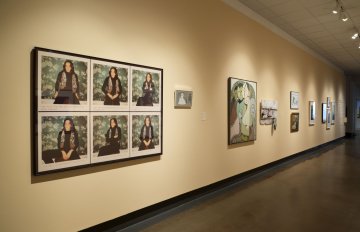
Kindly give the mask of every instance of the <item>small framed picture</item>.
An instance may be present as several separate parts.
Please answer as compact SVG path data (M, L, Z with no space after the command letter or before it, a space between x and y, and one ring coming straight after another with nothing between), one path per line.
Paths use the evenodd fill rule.
M327 118L326 123L326 129L330 129L331 127L331 110L332 109L328 108L326 110L327 113L325 114L327 115L326 118Z
M315 125L316 112L315 101L309 101L309 125Z
M335 123L335 118L336 108L336 104L337 103L333 102L331 104L331 124L334 125Z
M330 102L330 97L327 97L327 101L326 105L327 103L327 108L330 108L331 107Z
M290 109L299 109L299 92L297 92L291 91L290 94Z
M174 97L174 106L177 108L191 108L192 106L193 93L192 91L180 90L175 90Z
M291 128L291 132L295 132L299 131L299 113L291 113L290 122Z
M326 123L327 117L327 104L326 103L322 103L322 123Z

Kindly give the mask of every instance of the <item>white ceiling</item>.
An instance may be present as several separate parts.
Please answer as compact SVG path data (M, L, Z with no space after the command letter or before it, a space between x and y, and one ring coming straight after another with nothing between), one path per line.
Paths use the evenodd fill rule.
M272 23L322 56L337 66L344 70L347 75L356 75L360 76L360 51L359 47L360 39L352 40L351 38L354 28L360 29L360 0L341 0L347 14L350 16L350 20L343 22L338 16L331 13L336 5L336 0L237 0L241 3Z

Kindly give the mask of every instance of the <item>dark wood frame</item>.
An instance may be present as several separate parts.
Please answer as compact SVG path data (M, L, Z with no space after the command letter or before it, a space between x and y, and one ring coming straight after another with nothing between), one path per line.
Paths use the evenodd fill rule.
M107 164L109 163L124 162L137 159L141 159L156 156L162 155L163 149L163 69L154 67L130 63L96 57L84 55L61 51L37 47L32 50L31 58L32 70L32 75L31 90L32 94L31 98L32 108L32 113L31 117L32 125L32 132L31 136L32 144L32 171L34 175L40 175L59 172L76 169ZM160 111L148 110L150 111L138 111L141 112L153 112L160 113L160 126L159 130L160 136L160 153L151 154L140 156L108 161L104 162L97 163L93 163L71 167L63 168L56 169L48 171L43 171L39 172L38 161L39 156L38 155L39 150L38 143L38 114L41 112L52 112L50 111L39 111L38 102L38 98L39 98L37 90L38 82L38 61L38 54L40 51L63 55L73 56L93 60L91 59L102 61L116 63L133 67L151 69L155 70L161 73L161 76L159 82L162 85L159 88L160 93L159 94L161 100L160 105ZM81 112L87 112L89 117L91 112L101 112L99 111L91 111L91 107L89 103L89 111L78 111ZM130 112L139 112L137 111L130 111L130 98L129 96L129 111L118 111L121 112L128 112L130 116ZM63 112L76 112L72 111L64 110L66 111L56 111L60 113ZM91 155L91 150L89 146L88 150L88 154ZM88 139L92 139L91 135ZM92 95L88 97L91 99ZM131 127L129 124L129 131ZM89 83L90 86L93 85Z
M298 112L296 113L291 113L290 118L290 131L291 133L296 132L300 131L299 130L300 124L300 116ZM298 125L297 129L292 129L292 119L296 114L298 117Z

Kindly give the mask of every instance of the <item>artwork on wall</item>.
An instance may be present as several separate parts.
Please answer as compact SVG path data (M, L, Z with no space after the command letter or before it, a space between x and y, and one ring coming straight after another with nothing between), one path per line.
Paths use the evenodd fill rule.
M116 162L162 154L162 69L93 57L41 48L34 48L34 91L35 121L33 130L34 134L34 174L37 175L77 168L103 163Z
M299 131L299 113L291 113L290 121L291 129L290 131L292 132L296 132Z
M336 104L337 103L333 102L331 104L331 124L335 125L333 124L335 124L335 120L336 108Z
M327 108L330 108L330 97L327 97L327 104L326 102Z
M299 92L297 92L291 91L290 94L290 109L299 109Z
M228 80L228 145L252 141L256 140L256 118L257 84L256 82L239 79L230 77Z
M326 129L330 129L331 127L331 110L332 109L328 108L326 110L326 116L327 114L326 119L327 117L326 122Z
M322 123L326 123L327 119L327 104L326 103L322 103Z
M193 97L193 93L192 91L180 90L175 90L174 95L174 106L177 108L191 108L192 104Z
M279 103L275 100L261 100L260 107L260 124L263 125L273 125L273 128L276 129L277 123L278 104Z
M309 125L315 125L316 112L315 101L309 101Z

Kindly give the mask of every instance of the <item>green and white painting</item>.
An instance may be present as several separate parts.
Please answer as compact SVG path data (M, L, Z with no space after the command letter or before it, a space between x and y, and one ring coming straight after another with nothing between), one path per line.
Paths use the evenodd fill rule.
M257 88L257 83L250 81L234 78L229 78L228 81L228 145L252 141L256 140L256 116Z

